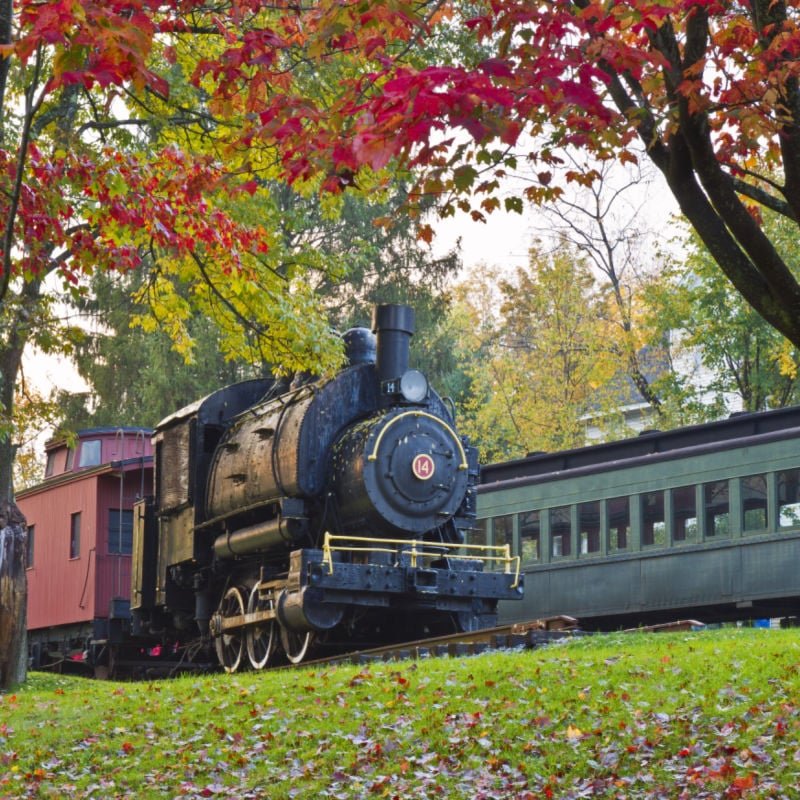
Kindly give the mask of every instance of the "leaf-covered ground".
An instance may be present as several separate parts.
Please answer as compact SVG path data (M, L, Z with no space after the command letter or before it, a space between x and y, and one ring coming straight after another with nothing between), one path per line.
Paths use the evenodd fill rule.
M112 683L36 674L15 694L0 695L0 798L440 798L731 798L800 797L800 637L796 631L730 630L673 635L645 635L586 638L540 650L451 659L183 679L153 683Z

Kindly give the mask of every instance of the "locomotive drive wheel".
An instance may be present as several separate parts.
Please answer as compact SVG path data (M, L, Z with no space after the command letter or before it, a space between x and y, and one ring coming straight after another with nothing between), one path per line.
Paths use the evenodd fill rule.
M247 629L245 637L248 657L250 663L253 668L259 670L265 668L274 655L277 643L276 620L267 620ZM254 586L249 595L247 607L248 613L267 610L273 608L273 603L271 599L264 598L259 596L258 586Z
M287 658L290 663L297 664L304 660L308 654L314 638L314 633L310 631L303 633L296 633L281 626L280 631L281 642Z
M227 673L233 673L239 668L243 659L245 645L244 636L242 630L235 630L216 637L215 642L216 653L219 661ZM246 612L242 593L238 587L230 587L226 592L220 604L218 612L223 619L242 615Z

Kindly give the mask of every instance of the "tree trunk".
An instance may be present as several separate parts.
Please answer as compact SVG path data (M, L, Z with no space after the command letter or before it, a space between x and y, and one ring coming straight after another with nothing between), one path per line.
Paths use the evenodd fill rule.
M26 565L27 533L25 518L14 503L2 502L0 506L0 691L10 689L25 680L27 668L27 647L26 624L27 588Z

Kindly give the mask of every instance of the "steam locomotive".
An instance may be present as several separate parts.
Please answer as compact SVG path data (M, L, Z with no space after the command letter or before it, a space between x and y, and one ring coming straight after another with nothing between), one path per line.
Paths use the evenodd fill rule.
M259 670L283 657L296 664L321 647L366 646L394 639L494 625L498 600L522 597L518 565L508 548L470 544L468 533L474 524L479 467L476 450L456 431L452 412L420 371L407 368L415 313L408 306L386 305L375 308L372 329L354 328L343 335L348 365L332 379L287 383L266 378L228 386L163 420L155 430L155 496L138 503L134 512L131 631L140 640L207 643L228 673L249 666Z

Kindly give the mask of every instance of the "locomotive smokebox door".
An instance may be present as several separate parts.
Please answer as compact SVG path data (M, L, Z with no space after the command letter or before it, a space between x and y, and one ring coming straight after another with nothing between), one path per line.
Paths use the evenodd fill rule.
M466 453L459 437L445 421L423 410L402 410L373 418L345 434L337 447L334 479L340 511L345 528L356 531L360 525L386 527L402 535L419 534L443 524L457 512L467 488L469 478Z

